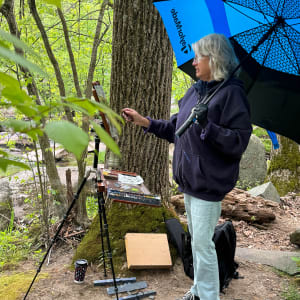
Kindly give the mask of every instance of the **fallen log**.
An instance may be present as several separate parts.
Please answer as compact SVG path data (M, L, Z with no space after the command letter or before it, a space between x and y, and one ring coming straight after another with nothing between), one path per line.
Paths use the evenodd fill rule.
M230 192L226 195L222 202L222 217L227 218L261 224L264 223L269 223L275 220L276 217L273 211L279 207L278 203L265 199L259 196L253 198L250 194L243 190L235 188ZM185 211L183 196L182 194L171 197L171 202L175 209L179 214L183 214Z

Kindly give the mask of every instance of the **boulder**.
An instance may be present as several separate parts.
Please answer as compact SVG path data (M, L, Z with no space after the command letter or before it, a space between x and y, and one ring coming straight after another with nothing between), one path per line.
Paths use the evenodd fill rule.
M263 183L267 174L267 167L265 147L261 141L258 137L252 134L247 148L243 155L240 163L240 167L238 183L238 187L245 189L251 188Z
M248 191L248 193L255 197L258 196L260 196L264 198L275 202L280 203L280 197L275 187L272 183L273 182L268 182L264 184L253 188Z
M291 243L296 245L300 247L300 228L294 231L294 232L290 234L290 241Z

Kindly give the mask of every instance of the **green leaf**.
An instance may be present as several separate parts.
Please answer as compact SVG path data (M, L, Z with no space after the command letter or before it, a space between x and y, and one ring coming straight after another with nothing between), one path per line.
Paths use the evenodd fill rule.
M11 51L3 47L0 47L0 56L15 62L16 63L21 65L26 68L32 72L35 72L40 74L46 77L48 76L41 68L27 60L23 57L17 54L13 51Z
M103 128L93 121L91 121L91 123L98 136L103 143L116 154L116 155L121 156L119 149L119 148L116 143L112 138Z
M16 132L20 132L25 133L31 137L32 139L37 140L37 135L43 135L43 133L41 129L37 128L32 128L30 122L27 121L12 119L11 119L1 122L0 121L0 125L6 126L11 128Z
M55 5L56 7L61 8L61 0L44 0L42 1L51 5Z
M95 114L98 108L93 105L93 104L90 100L86 99L82 99L73 97L71 97L64 99L64 100L74 104L77 105L72 107L76 109L76 106L78 106L82 108L90 115L91 115Z
M124 119L119 115L107 106L105 104L90 100L90 101L93 105L97 106L99 110L106 114L107 117L116 128L117 129L120 134L121 132L121 127L118 121L119 121L122 123L124 123Z
M23 169L31 170L29 169L31 168L27 165L21 162L20 162L13 160L8 159L1 157L0 158L0 169L2 169L5 173L6 171L8 166L11 165L19 167Z
M29 105L23 104L19 104L21 105L15 105L15 108L25 115L30 118L36 117L38 118L34 118L38 120L40 116L38 114L37 116L38 110L37 111L36 107L30 107Z
M82 153L87 146L89 141L88 134L82 130L82 129L67 121L52 121L45 126L45 130L49 137L56 142L60 143L67 150L71 152L75 155L78 160Z
M26 121L13 119L8 119L8 120L1 122L0 121L0 125L3 125L11 128L16 132L24 132L30 128L30 123Z
M31 49L28 45L23 42L18 38L16 36L12 35L5 31L1 29L0 30L0 37L6 41L7 41L13 44L18 48L24 49L23 50L28 52L37 57L40 58L40 56Z
M7 156L8 156L8 153L0 149L0 155Z

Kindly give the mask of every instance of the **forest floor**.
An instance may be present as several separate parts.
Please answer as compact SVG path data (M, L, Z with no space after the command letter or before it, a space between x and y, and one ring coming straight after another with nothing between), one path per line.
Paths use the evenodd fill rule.
M105 287L95 287L92 281L102 279L112 278L110 274L105 278L103 274L103 269L99 269L94 264L88 267L83 285L74 283L74 271L70 269L74 249L66 244L58 248L54 246L50 256L49 263L45 262L39 275L40 279L35 282L27 300L74 299L95 299L108 300L117 298L108 295ZM228 288L220 296L221 300L296 300L300 299L300 293L294 292L289 298L283 294L288 294L293 278L269 266L251 262L236 256L236 260L239 265L238 271L241 278L232 280ZM276 220L263 229L248 224L242 221L234 221L237 237L237 247L281 251L298 252L300 257L300 250L289 242L289 234L300 227L300 197L291 196L282 199L280 206L275 212ZM138 281L146 281L148 287L144 291L155 290L157 295L151 299L162 300L174 300L179 298L190 288L192 281L184 274L181 262L178 258L172 268L168 270L140 270L134 272ZM32 271L33 276L37 268L32 259L21 264L16 271L5 271L4 275ZM27 286L23 290L18 299L23 299ZM126 297L123 292L119 297ZM42 278L46 272L47 278ZM122 274L116 275L123 278ZM184 215L180 218L184 221ZM7 298L4 300L13 300Z

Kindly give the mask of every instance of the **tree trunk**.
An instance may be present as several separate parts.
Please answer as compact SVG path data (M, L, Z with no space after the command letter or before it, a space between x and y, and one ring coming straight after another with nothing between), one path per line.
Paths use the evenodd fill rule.
M119 113L124 106L133 108L143 115L148 115L156 119L169 119L170 114L172 72L172 49L162 22L151 0L133 0L129 2L117 0L114 4L114 13L112 59L110 101L112 109ZM152 193L159 193L164 201L168 201L169 179L168 144L165 140L159 139L151 134L144 134L143 129L130 124L126 124L119 139L119 144L122 156L121 169L136 172L143 177L146 185Z
M279 149L271 151L271 157L270 164L268 172L268 179L273 183L277 190L280 196L284 196L289 192L300 192L300 146L295 142L285 137L278 135Z

